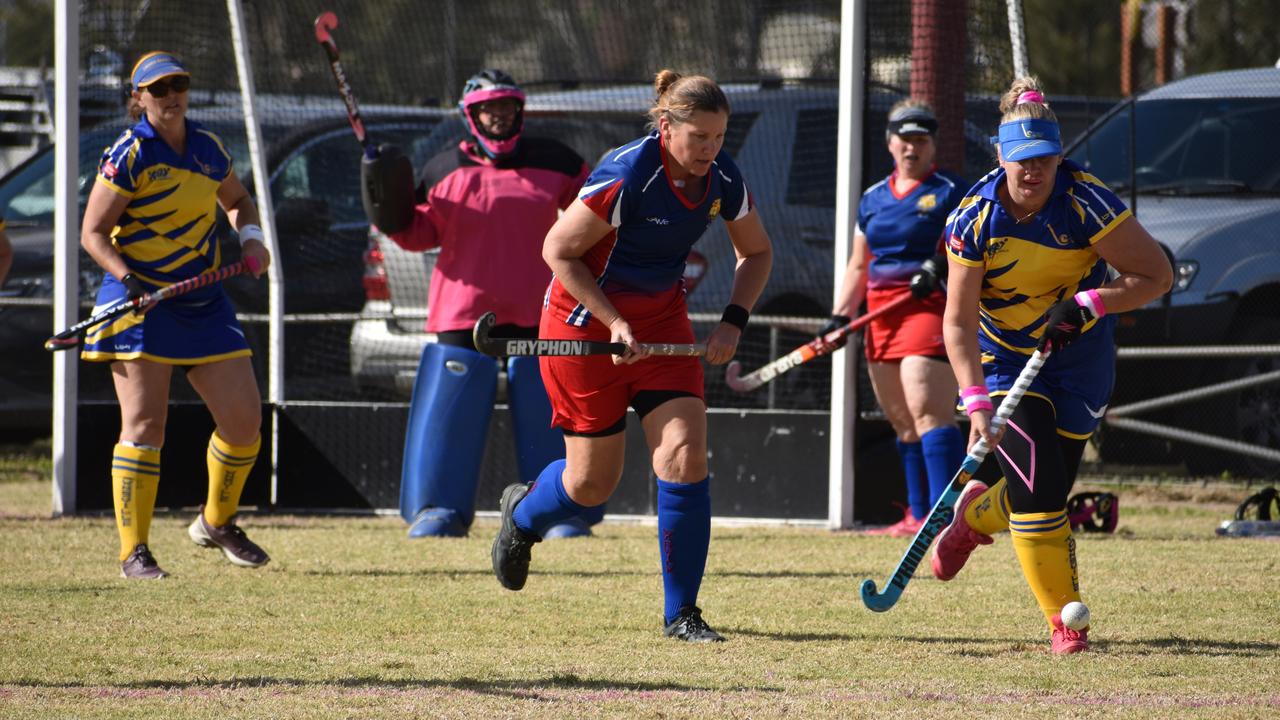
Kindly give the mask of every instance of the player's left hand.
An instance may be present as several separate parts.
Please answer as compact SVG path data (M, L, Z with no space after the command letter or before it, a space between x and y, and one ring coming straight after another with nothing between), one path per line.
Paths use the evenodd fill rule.
M716 327L706 341L706 351L704 357L709 364L720 365L727 363L734 357L741 337L741 330L732 324L721 322Z
M1053 351L1060 350L1079 338L1085 325L1094 319L1094 314L1086 307L1080 304L1073 298L1067 298L1053 305L1048 313L1043 334L1037 348L1042 351L1047 348Z
M256 269L253 273L254 278L259 278L265 272L270 263L270 253L262 242L256 239L249 239L242 245L241 254L242 259L249 261L252 257L256 262ZM249 262L250 266L254 266L252 262Z

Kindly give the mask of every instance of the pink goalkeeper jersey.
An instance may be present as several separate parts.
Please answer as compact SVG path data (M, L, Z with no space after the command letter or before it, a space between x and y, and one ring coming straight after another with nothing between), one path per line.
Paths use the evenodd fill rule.
M573 150L554 140L522 137L516 153L493 164L476 156L470 141L434 157L424 169L423 186L428 187L426 202L417 206L410 227L389 237L405 250L418 251L441 248L430 282L426 331L433 332L470 329L481 314L496 312L497 323L536 328L539 323L542 300L552 274L541 257L544 238L562 210L571 205L590 170Z

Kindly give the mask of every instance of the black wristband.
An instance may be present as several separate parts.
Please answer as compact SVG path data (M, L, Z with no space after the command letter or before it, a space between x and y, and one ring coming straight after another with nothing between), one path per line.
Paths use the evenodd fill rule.
M725 308L720 322L731 324L741 330L745 330L749 320L750 312L745 308L736 304L730 304Z

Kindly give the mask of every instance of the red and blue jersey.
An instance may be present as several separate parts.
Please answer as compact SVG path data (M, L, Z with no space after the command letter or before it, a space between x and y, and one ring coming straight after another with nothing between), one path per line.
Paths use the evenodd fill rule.
M713 163L701 198L692 202L678 190L666 170L666 152L657 132L611 151L588 178L577 197L614 229L581 257L606 294L623 292L659 294L682 282L685 263L692 246L719 215L729 222L745 217L753 206L742 174L727 153L720 152ZM548 293L547 306L569 325L585 327L591 315L553 278Z
M895 189L896 170L891 175L869 188L863 195L858 207L858 230L866 236L870 259L867 272L868 287L872 289L907 286L924 261L938 253L948 215L957 207L964 196L966 187L958 177L945 171L936 170L900 195Z

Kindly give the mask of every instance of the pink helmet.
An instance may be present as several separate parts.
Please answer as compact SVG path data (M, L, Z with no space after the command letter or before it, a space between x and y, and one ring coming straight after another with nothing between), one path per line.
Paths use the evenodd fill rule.
M510 75L498 69L485 69L470 77L464 86L459 106L469 131L486 155L492 158L500 158L515 152L522 128L525 95ZM477 120L475 106L480 103L502 98L514 98L518 103L516 116L510 129L500 136L490 135Z

